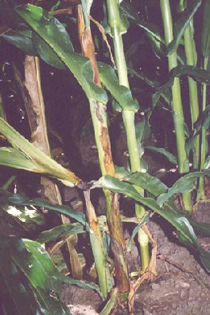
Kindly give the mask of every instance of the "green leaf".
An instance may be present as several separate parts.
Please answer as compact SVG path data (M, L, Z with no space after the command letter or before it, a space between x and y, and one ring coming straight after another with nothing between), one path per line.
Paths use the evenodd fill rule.
M187 6L188 7L184 10L186 11L181 12L180 16L181 16L178 20L174 25L174 40L168 45L167 50L167 55L171 55L177 48L183 35L185 30L194 16L200 6L202 2L202 0L191 0Z
M61 286L60 274L53 264L48 254L40 244L36 242L28 240L24 240L24 243L21 239L13 238L7 238L1 235L0 242L0 278L4 280L0 284L3 293L3 297L7 291L9 299L1 300L7 313L12 314L11 310L15 310L17 315L23 314L27 314L31 315L36 314L56 315L58 314L65 315L69 314L68 309L60 302L59 297Z
M85 22L86 27L89 27L90 25L89 17L90 13L91 5L92 7L93 0L81 0L83 12L84 16Z
M3 38L9 42L11 44L22 50L25 54L32 55L36 56L36 51L34 48L32 40L32 31L30 30L17 31L15 30L11 30L1 36Z
M21 205L26 206L30 206L43 207L50 210L58 212L76 220L82 224L82 225L86 225L86 221L84 213L78 212L76 212L69 207L68 206L60 205L54 205L47 201L48 200L38 198L34 199L29 199L25 196L17 194L13 194L9 196L8 201L11 204Z
M19 315L24 314L32 315L35 314L40 315L42 314L40 306L37 302L32 289L29 284L25 283L24 278L17 268L17 267L12 261L10 256L10 252L8 252L8 247L5 246L6 252L2 252L2 247L0 244L0 251L1 255L0 260L0 292L1 305L0 310L2 310L1 314L6 315L15 314ZM2 241L2 235L1 237L1 243Z
M203 12L204 12L203 20L203 24L201 38L201 43L202 53L204 58L209 57L210 53L210 18L209 20L210 12L210 1L208 0L206 0L205 3Z
M35 32L33 32L33 36L32 37L34 46L36 50L39 55L46 63L55 67L62 70L66 69L65 65L63 62L49 45ZM55 36L59 31L59 36L57 39L58 42L65 51L69 51L69 53L74 51L73 46L68 33L66 31L63 25L56 19L52 19L51 22L51 26L50 30L52 33L55 32Z
M132 184L140 187L147 191L156 197L157 197L161 194L165 193L168 189L168 187L164 184L157 178L152 176L147 173L135 172L137 173L130 174L130 175L125 177L123 180Z
M34 31L28 30L21 31L17 30L12 30L1 36L15 46L23 51L27 54L32 55L39 55L46 63L51 65L59 69L64 69L66 68L64 64L51 47L38 35ZM66 51L73 52L73 46L71 42L68 34L63 26L56 18L51 21L56 25L52 25L52 31L59 29L60 35L56 40L64 46ZM15 13L17 17L19 16Z
M45 41L38 35L34 32L33 33L33 43L37 53L43 61L52 66L58 69L62 70L66 69L65 65L57 55Z
M204 165L204 169L210 169L210 154L206 159Z
M197 238L191 225L189 221L182 212L176 210L174 206L167 202L160 207L157 203L153 198L143 197L132 187L132 184L125 182L123 182L111 176L107 175L94 184L96 188L97 187L103 187L104 189L108 189L114 192L119 193L131 198L154 211L156 213L163 217L166 220L175 227L180 240L186 245L194 249L199 255L201 261L207 271L210 271L210 253L205 251L197 242Z
M195 80L202 83L206 83L208 86L210 83L210 71L205 70L194 66L180 65L172 70L171 73L171 74L173 78L182 76L183 75L187 75L191 77Z
M37 241L41 243L46 243L50 241L56 241L57 239L71 235L75 235L80 234L85 232L84 227L84 226L78 223L75 223L71 224L66 224L57 226L49 230L41 232L42 233L38 236Z
M79 183L81 181L75 174L68 170L63 167L55 161L49 157L31 143L25 138L21 135L11 126L7 123L4 119L0 118L0 131L7 139L11 143L15 149L18 149L20 153L17 153L17 151L10 151L4 150L4 154L2 162L3 165L6 165L6 160L8 158L10 165L7 165L8 166L14 167L31 171L39 173L45 173L57 178L67 185L72 186ZM11 156L13 155L8 156L8 154L15 153L18 159L17 161ZM10 164L13 160L14 164ZM0 158L0 165L1 163L1 156ZM26 169L25 165L28 167Z
M201 114L198 121L195 124L193 130L193 132L186 144L186 151L189 156L189 153L192 148L193 150L195 140L198 134L199 135L201 133L202 129L204 129L208 130L210 127L210 105L208 105L205 110Z
M21 152L17 149L15 148L4 147L0 148L0 164L9 167L11 167L19 169L28 170L28 171L37 172L37 168L35 164Z
M67 40L68 35L65 29L61 23L50 14L46 11L40 7L37 7L29 4L27 5L23 5L16 7L16 11L32 28L51 48L73 74L76 78L79 83L82 87L86 94L89 99L94 99L103 103L107 103L107 96L104 90L93 83L93 73L91 65L90 60L80 55L71 52L71 47L70 40Z
M141 120L138 124L136 124L135 128L136 132L137 142L139 142L141 143L151 135L151 129L149 120L150 116L150 114L148 115L144 115Z
M114 69L110 66L104 63L100 62L99 61L98 66L100 77L100 78L103 84L110 92L119 104L123 110L127 109L128 110L136 112L139 108L138 102L134 100L131 93L130 89L124 86L120 85L119 86L119 81L116 75L116 73Z
M190 222L193 228L196 233L197 234L203 237L209 237L210 235L210 223L201 222L197 222L190 220Z
M53 211L56 211L69 217L74 219L79 222L83 225L87 225L86 224L85 214L80 212L76 212L69 207L68 206L60 205L53 205L48 201L44 199L39 198L33 199L29 199L27 196L18 194L13 194L9 192L2 189L0 189L0 205L3 206L7 205L28 206L42 207Z
M153 81L148 78L147 77L145 74L141 73L139 73L133 69L129 67L128 68L128 73L129 73L139 79L145 83L149 86L153 88L158 88L160 84L159 83L158 81Z
M153 94L152 101L154 107L157 103L162 94L166 93L166 92L173 84L175 77L179 77L183 75L187 75L191 77L195 80L199 82L206 83L208 86L210 83L210 72L197 67L184 65L180 65L180 66L173 68L171 72L170 70L170 75L168 80L165 84L158 88L156 92Z
M199 177L205 175L201 172L193 172L195 173L190 173L184 176L183 176L175 182L175 183L170 189L169 188L167 193L165 193L161 194L157 199L157 203L160 205L162 204L169 199L176 193L180 193L191 192L195 187L195 183L198 178Z
M122 13L123 14L134 23L136 24L143 29L146 33L150 35L156 40L164 44L164 40L162 36L161 37L159 29L156 25L142 21L139 17L138 13L135 10L129 0L123 0L120 4L120 9Z
M166 210L166 206L160 207L154 199L149 197L142 197L133 187L131 183L125 182L120 181L117 179L108 175L104 176L106 177L101 178L99 182L96 183L97 186L100 185L104 188L112 191L118 193L120 193L128 197L130 197L143 205L154 211L160 215L170 223L177 229L177 231L181 233L185 239L187 239L190 244L193 244L194 236L189 235L189 231L184 228L183 229L183 224L180 220L180 218L184 216L179 214L174 208L170 207L167 204L167 212Z
M189 246L197 244L197 238L192 226L187 218L182 216L177 220L180 225L182 230L185 230L189 232L188 234L191 236L192 243L188 241L190 240L184 236L186 235L182 235L184 234L179 232L181 231L178 231L178 236L181 241L187 245L189 245Z
M152 49L152 50L157 57L158 58L160 59L161 58L166 56L165 50L165 46L162 42L162 41L157 40L153 35L150 34L152 33L147 33L147 36L150 42ZM156 34L160 34L159 30L157 27ZM159 36L160 38L160 35Z
M73 279L69 277L62 275L61 274L61 279L62 283L73 285L75 285L82 288L86 289L95 290L101 297L101 292L99 286L97 284L93 283L87 283L87 282L75 279Z
M163 155L168 159L168 161L176 165L177 165L177 160L175 156L165 149L164 148L160 148L152 146L146 146L145 149L148 149Z
M28 223L34 223L39 225L43 225L45 221L45 218L43 214L37 211L34 207L30 207L24 206L25 207L10 205L6 205L1 207L3 210L13 217L16 218L22 222L27 224Z
M58 271L53 264L47 252L41 244L37 242L25 239L24 239L22 244L18 247L18 252L14 258L15 261L32 283L32 286L37 289L40 288L44 290L49 289L49 288L56 293L60 293L61 288L60 275ZM30 254L30 255L25 251L25 247ZM19 254L22 252L22 255Z
M131 250L133 245L133 240L139 231L142 227L142 225L148 222L150 218L150 213L147 213L143 218L141 221L141 223L136 226L133 230L131 236L129 240L129 242L127 246L128 250Z
M209 273L210 271L210 253L205 251L201 246L198 247L200 259L205 268Z

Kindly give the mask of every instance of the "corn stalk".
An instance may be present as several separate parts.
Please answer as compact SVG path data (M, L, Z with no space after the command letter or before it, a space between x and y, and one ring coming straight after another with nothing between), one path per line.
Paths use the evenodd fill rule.
M186 153L185 146L185 131L184 122L185 124L183 109L181 93L180 79L176 77L174 81L173 85L171 89L172 93L172 102L173 118L176 137L177 152L178 162L178 169L180 174L189 173L189 161ZM160 4L163 22L165 37L165 41L166 47L173 39L173 24L170 5L170 0L160 0ZM192 208L191 193L182 193L183 202L185 209L191 212ZM175 50L168 58L168 62L169 70L170 71L177 66L177 53Z
M124 52L123 42L122 35L122 26L119 9L119 0L107 0L108 18L109 24L111 28L111 32L113 39L115 58L118 74L119 84L129 88L129 84L127 71L127 67ZM135 110L124 109L122 112L123 120L125 128L129 155L131 167L131 171L134 172L141 171L141 167L136 135L135 126ZM141 228L138 234L138 239L140 246L141 257L142 265L142 270L145 271L149 264L149 256L148 237L144 231ZM135 206L136 216L141 219L145 214L145 208L137 204ZM137 190L143 195L145 191L136 187Z
M118 196L108 190L104 190L107 208L107 221L111 236L111 248L114 258L116 282L119 293L127 295L130 288L126 261L126 249L120 215L119 208ZM100 166L102 175L108 175L115 176L115 171L112 156L111 147L108 129L107 120L106 106L100 102L93 99L89 99L90 109L93 125ZM101 86L98 69L95 57L95 49L92 37L89 19L85 5L82 6L78 5L78 15L79 35L83 54L90 59L93 72L93 81L96 85ZM99 266L95 266L99 272L99 268L104 259L102 252L101 263L99 259ZM92 247L93 251L97 251L99 249ZM93 221L97 224L96 216ZM92 218L89 218L89 222L92 222ZM101 276L99 273L99 282Z

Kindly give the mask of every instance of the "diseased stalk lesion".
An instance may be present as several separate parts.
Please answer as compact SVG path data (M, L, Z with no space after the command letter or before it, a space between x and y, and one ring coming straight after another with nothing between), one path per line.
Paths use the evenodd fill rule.
M106 201L106 207L107 221L111 237L111 249L113 254L115 265L115 275L117 287L120 293L124 293L128 294L130 287L129 279L126 260L126 249L121 220L120 215L119 204L117 195L107 190L104 190ZM108 175L115 176L115 171L112 156L111 143L109 135L107 119L106 105L96 100L89 99L91 116L93 125L100 166L102 175ZM81 4L78 7L78 18L79 36L83 54L90 59L93 72L93 82L97 85L101 87L101 83L97 63L95 56L95 48L92 37L90 26L85 24L85 23ZM101 260L105 261L105 253L101 251ZM96 235L101 239L100 230L97 229ZM89 223L93 223L91 217L88 217ZM100 274L98 274L99 280L100 282ZM104 288L105 291L108 288ZM100 260L98 262L100 265Z

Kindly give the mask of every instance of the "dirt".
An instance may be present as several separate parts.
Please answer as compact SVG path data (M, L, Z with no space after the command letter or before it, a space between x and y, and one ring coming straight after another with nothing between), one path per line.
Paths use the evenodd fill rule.
M210 315L210 275L206 273L194 255L186 248L179 243L173 230L167 223L156 217L149 222L149 228L158 244L157 257L157 276L154 282L144 282L137 291L135 297L135 315ZM72 315L91 315L98 314L102 308L103 303L97 293L91 290L78 288L74 286L63 285L62 298L66 305L68 305ZM205 222L210 222L210 203L206 203L199 208L201 208L194 217L199 219L199 217L205 218ZM135 246L129 255L130 257L129 261L136 265L139 264L137 252ZM119 309L112 314L127 315L130 313L127 308L123 309ZM210 248L210 238L199 239L206 248Z

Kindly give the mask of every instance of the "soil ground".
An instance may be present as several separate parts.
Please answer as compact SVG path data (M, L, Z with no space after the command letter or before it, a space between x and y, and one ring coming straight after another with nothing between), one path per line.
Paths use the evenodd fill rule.
M167 223L157 217L150 221L149 226L151 232L158 245L157 256L157 270L158 274L154 282L146 282L142 284L136 293L135 298L135 315L210 315L210 275L206 273L194 255L186 248L181 245L177 239L175 234ZM97 294L93 291L79 288L74 286L63 285L62 298L66 305L68 305L72 315L93 315L100 311L102 307L102 302ZM201 204L199 211L194 216L196 220L201 220L210 223L210 203ZM130 254L129 261L137 265L139 264L137 251L135 247ZM199 240L206 250L210 249L210 238L204 238ZM118 309L111 314L128 315L129 313L128 309Z

